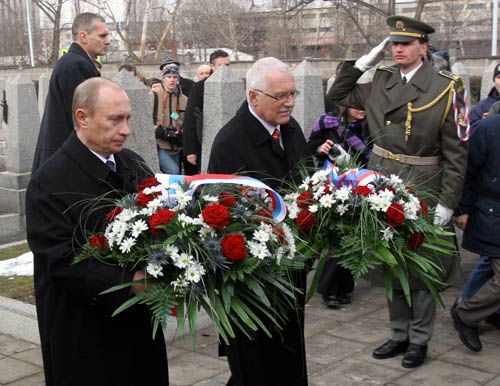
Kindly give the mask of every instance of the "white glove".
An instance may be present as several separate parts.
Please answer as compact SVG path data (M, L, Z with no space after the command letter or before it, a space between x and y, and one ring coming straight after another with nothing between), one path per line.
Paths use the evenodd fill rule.
M338 163L345 162L349 162L351 158L350 154L349 154L338 144L333 144L333 148L334 146L340 153L341 154L331 159L333 162Z
M453 214L453 210L442 205L438 203L435 210L434 219L433 221L434 225L438 225L443 226L447 224L451 219Z
M361 57L356 61L354 66L363 72L367 71L380 61L383 57L383 52L385 48L389 42L389 37L385 38L380 44L375 47L367 54Z

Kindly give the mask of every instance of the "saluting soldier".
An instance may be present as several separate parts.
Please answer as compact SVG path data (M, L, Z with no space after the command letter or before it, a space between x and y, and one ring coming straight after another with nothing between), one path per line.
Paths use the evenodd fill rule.
M467 144L468 126L464 101L464 88L461 79L450 72L434 70L428 55L429 40L428 35L436 31L431 26L415 19L401 16L391 16L386 20L391 30L388 38L354 63L347 62L343 64L329 95L335 102L364 109L374 148L368 167L378 170L387 175L396 174L433 192L435 198L431 204L435 206L434 224L448 225L454 209L460 199L467 161ZM392 301L388 301L391 335L390 340L374 350L373 356L378 359L390 358L405 352L401 366L408 368L420 366L426 358L427 344L432 335L435 318L435 302L423 283L412 278L411 285L412 306L407 305L402 289L395 289ZM371 84L355 84L363 73L375 65L382 57L385 47L389 43L395 66L378 66ZM445 279L451 280L449 275L459 273L457 258L448 258L439 262L445 271Z

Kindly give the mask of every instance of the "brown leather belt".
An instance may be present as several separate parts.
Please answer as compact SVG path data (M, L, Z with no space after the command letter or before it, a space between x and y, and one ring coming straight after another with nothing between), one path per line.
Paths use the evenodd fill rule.
M373 153L383 158L387 159L394 160L400 163L405 164L421 166L428 166L439 165L441 157L437 156L419 157L421 156L412 156L401 154L395 154L374 144L373 149Z

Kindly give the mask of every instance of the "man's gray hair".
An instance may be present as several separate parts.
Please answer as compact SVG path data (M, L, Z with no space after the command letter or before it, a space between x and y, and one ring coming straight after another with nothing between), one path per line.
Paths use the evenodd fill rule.
M86 109L89 116L93 116L98 105L100 90L104 87L109 87L123 90L121 86L114 82L108 79L99 77L94 77L86 80L80 84L79 84L74 93L72 105L72 117L75 130L77 130L78 126L76 118L76 109Z
M72 25L72 35L73 41L77 41L79 32L82 31L89 33L95 28L95 20L105 23L104 17L94 13L87 12L77 15L75 18Z
M273 57L267 57L259 60L254 63L249 69L246 74L246 95L248 100L250 90L259 90L264 91L267 87L267 73L271 71L278 71L289 74L292 74L290 67L286 64L278 59Z

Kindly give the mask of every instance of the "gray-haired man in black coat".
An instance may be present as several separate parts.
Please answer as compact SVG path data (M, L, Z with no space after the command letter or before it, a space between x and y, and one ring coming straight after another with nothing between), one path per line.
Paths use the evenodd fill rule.
M247 98L234 117L220 130L213 143L208 169L212 173L244 174L261 180L276 189L291 180L300 181L299 165L311 156L302 131L298 124L291 116L297 93L293 76L288 66L276 58L264 58L254 63L246 75ZM273 337L269 338L263 333L256 333L252 341L240 333L225 347L232 376L227 385L236 386L307 386L307 375L304 336L304 294L297 297L297 309L290 309L289 318L282 331L275 331ZM305 271L293 277L295 285L305 291Z

